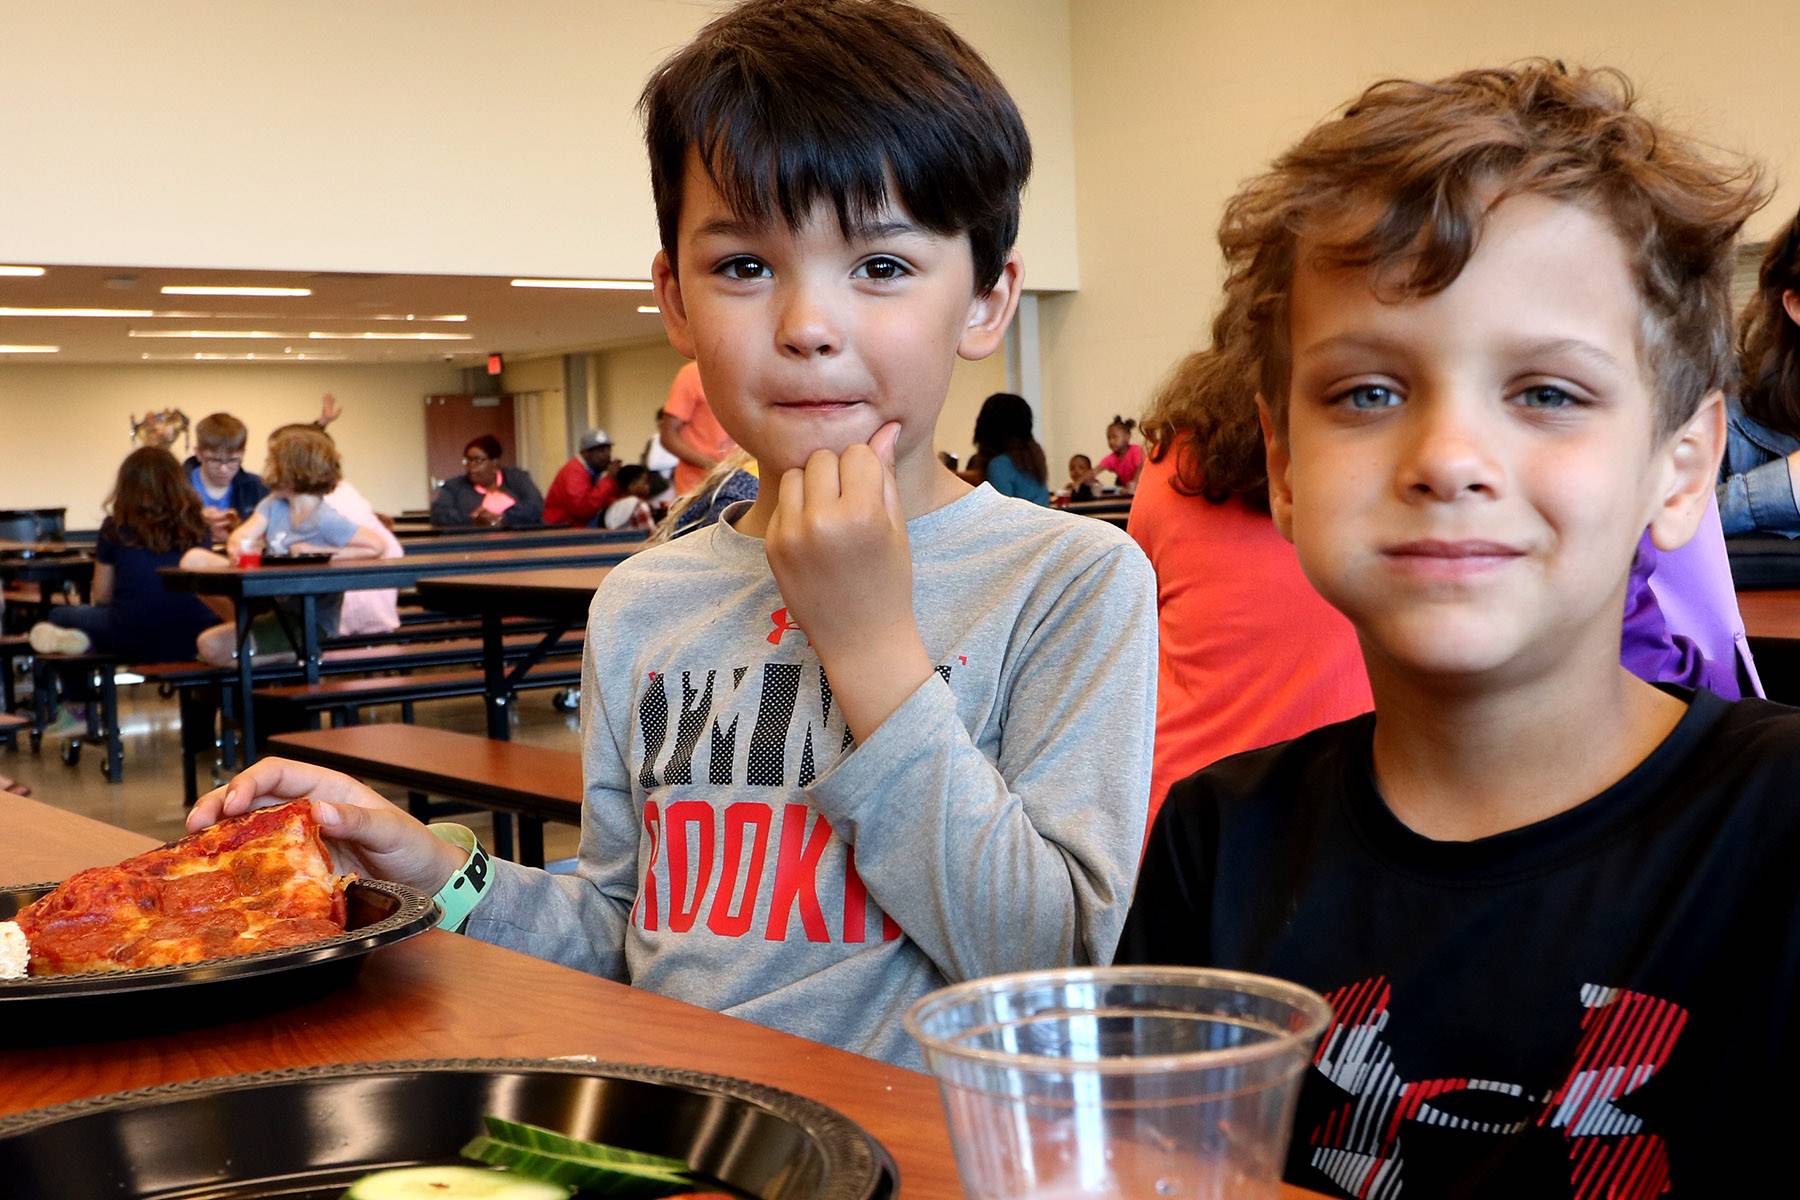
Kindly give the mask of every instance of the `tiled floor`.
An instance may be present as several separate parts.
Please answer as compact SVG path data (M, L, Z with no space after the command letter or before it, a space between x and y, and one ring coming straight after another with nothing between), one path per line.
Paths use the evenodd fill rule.
M159 698L153 686L139 685L120 689L125 778L118 785L108 783L102 773L103 747L86 745L76 767L64 766L59 753L60 739L46 738L39 753L33 754L23 734L16 752L0 750L0 772L30 786L35 800L165 840L181 836L184 830L176 700ZM515 709L514 740L573 751L579 748L578 717L553 710L548 690L524 693ZM415 707L418 722L469 733L485 733L485 715L479 698L420 703ZM575 855L578 837L576 827L550 823L544 833L547 860ZM484 814L456 817L476 830L491 847L490 822ZM398 720L398 707L385 705L364 719ZM404 800L400 789L377 788L386 795ZM4 853L5 831L0 830L0 853Z

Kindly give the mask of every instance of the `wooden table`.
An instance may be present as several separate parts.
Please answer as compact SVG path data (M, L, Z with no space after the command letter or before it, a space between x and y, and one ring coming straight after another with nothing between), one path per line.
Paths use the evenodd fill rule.
M226 596L233 600L238 654L239 729L248 754L254 755L253 655L244 652L255 602L297 596L302 602L300 661L307 684L318 683L321 649L316 628L317 596L362 589L412 587L424 578L442 575L525 571L534 568L608 565L622 560L641 546L641 541L633 541L411 554L395 559L368 559L306 567L256 567L164 568L159 571L168 589Z
M1770 641L1800 642L1800 589L1738 590L1737 601L1748 637Z
M904 1200L961 1197L935 1084L931 1078L459 936L435 930L372 955L352 983L321 999L278 1012L198 1030L119 1041L0 1054L0 1115L121 1090L269 1069L385 1060L594 1055L603 1061L642 1063L734 1076L801 1094L842 1111L885 1145L898 1164ZM150 839L0 792L0 885L38 882L117 860L153 845ZM1283 1200L1304 1200L1315 1193L1284 1187Z
M522 571L499 575L454 575L420 580L418 590L422 602L433 610L450 614L479 616L482 623L489 737L505 740L511 735L506 705L514 684L541 655L527 655L509 675L502 655L505 618L521 615L553 622L539 651L554 645L568 629L585 623L594 592L611 567L585 567Z

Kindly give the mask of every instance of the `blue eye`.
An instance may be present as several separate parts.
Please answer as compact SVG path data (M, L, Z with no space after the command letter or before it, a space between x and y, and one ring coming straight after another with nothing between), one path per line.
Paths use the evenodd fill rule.
M1342 403L1353 410L1374 410L1393 407L1401 403L1402 397L1394 390L1385 386L1370 384L1350 388L1336 397L1334 402Z
M715 271L729 279L747 281L767 278L770 273L768 266L760 260L750 256L736 256L719 264Z
M890 256L877 256L860 263L853 273L857 277L883 281L897 279L911 273L909 268L898 259Z
M1564 389L1550 385L1536 385L1525 389L1517 395L1522 406L1532 409L1556 409L1575 406L1581 402Z

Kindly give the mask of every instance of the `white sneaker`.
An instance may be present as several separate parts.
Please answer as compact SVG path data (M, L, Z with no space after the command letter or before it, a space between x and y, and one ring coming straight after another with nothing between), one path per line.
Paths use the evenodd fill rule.
M36 653L50 655L77 655L87 653L92 648L91 638L82 630L60 626L49 622L39 622L30 629L28 636L29 644Z

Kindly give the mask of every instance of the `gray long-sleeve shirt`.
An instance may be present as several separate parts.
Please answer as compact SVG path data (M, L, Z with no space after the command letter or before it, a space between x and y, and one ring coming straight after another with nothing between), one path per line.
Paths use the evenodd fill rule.
M909 522L916 620L938 670L861 745L853 742L806 635L788 618L760 542L722 523L634 557L609 574L591 605L582 691L585 799L578 873L559 877L503 863L467 930L473 936L906 1066L923 1061L899 1023L909 1003L947 982L1015 970L1109 961L1132 893L1145 823L1154 721L1156 618L1153 572L1135 544L1110 525L1002 497L985 487Z

